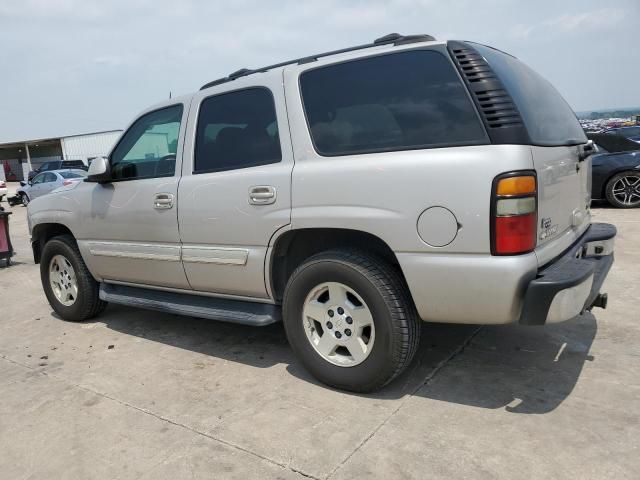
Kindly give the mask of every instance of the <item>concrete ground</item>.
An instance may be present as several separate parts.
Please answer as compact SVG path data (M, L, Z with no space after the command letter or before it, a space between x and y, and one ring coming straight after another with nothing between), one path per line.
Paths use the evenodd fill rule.
M11 268L0 268L0 479L98 479L277 478L287 479L408 478L527 478L634 479L640 476L640 296L640 211L595 209L595 220L615 223L619 229L615 265L604 288L610 295L609 308L559 325L544 327L484 327L424 324L418 356L408 371L383 391L372 395L355 395L328 389L311 378L292 355L280 324L260 329L112 306L97 320L78 324L64 322L54 316L41 291L38 266L34 266L29 248L25 208L13 207L11 230L17 255Z

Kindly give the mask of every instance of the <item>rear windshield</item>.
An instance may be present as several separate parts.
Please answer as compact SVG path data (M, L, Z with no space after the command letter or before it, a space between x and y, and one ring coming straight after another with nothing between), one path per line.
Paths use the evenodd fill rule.
M65 172L59 172L61 176L65 179L80 178L86 177L88 173L84 172L75 172L67 171Z
M303 102L314 145L319 154L329 156L426 148L455 145L474 145L488 143L487 137L467 92L449 59L438 52L425 50L414 50L350 61L311 70L302 74L300 80Z
M587 139L584 132L577 119L575 113L554 87L548 81L514 57L489 47L473 43L473 47L482 55L498 76L513 99L522 117L533 145L549 146L570 145L585 143Z

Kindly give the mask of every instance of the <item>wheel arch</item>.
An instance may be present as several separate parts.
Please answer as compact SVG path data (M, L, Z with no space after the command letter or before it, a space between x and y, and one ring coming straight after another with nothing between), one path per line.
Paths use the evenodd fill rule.
M59 223L42 223L34 226L32 230L31 239L31 244L33 252L34 261L36 264L40 263L41 254L45 244L52 238L62 235L70 235L75 237L70 229L66 225Z
M308 258L320 252L338 248L359 248L384 259L395 268L406 283L396 255L387 243L376 235L360 230L340 228L305 228L285 231L274 241L268 265L268 279L273 297L277 302L282 299L287 281L295 269Z

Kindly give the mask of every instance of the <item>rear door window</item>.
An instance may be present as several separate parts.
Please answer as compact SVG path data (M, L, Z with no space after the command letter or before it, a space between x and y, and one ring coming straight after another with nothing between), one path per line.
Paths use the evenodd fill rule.
M255 87L209 97L203 100L200 107L196 135L194 174L237 169L281 162L282 157L276 117L275 103L271 91L262 87Z
M587 138L574 112L553 85L533 70L513 56L487 46L471 43L474 48L482 55L498 76L515 103L521 115L531 141L533 145L548 146L575 145L585 143Z
M351 61L305 71L300 78L301 94L314 146L319 154L329 156L417 149L459 145L473 145L489 143L486 134L467 92L449 59L438 52L430 50L412 50Z

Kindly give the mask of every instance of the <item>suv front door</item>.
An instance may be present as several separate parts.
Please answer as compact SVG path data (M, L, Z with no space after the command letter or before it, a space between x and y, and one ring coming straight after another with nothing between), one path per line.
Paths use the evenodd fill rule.
M111 181L107 183L91 183L89 188L80 189L85 196L80 206L83 220L79 244L86 262L94 276L106 281L185 289L189 288L180 258L180 242L177 220L177 192L182 154L182 146L188 105L176 104L145 113L132 124L110 154Z
M227 295L268 298L265 282L265 258L270 240L276 231L290 223L290 183L293 161L281 77L271 74L257 83L254 77L233 83L246 85L232 91L225 91L226 85L206 89L198 93L193 100L189 123L195 126L195 135L189 135L186 144L182 178L179 189L180 204L179 223L183 249L183 263L190 285L194 290Z

